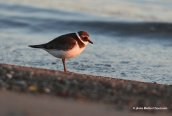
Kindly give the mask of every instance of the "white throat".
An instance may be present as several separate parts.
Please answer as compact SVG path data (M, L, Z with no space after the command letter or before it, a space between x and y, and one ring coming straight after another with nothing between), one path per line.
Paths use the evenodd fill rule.
M90 42L85 42L83 41L77 31L76 34L80 41L86 45Z

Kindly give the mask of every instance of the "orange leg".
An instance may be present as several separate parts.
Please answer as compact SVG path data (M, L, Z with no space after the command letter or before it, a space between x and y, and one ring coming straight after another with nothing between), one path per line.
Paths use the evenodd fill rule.
M62 59L63 64L64 68L64 72L67 72L65 64L65 59Z

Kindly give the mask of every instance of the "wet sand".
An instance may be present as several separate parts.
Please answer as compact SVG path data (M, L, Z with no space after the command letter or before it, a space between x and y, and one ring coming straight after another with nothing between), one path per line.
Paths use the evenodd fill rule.
M162 113L166 115L170 115L172 108L172 86L153 83L141 82L119 79L81 74L72 73L72 72L65 73L61 71L57 71L44 69L17 66L5 64L0 64L0 111L2 115L13 116L15 115L20 116L27 115L25 116L36 115L77 115L88 115L88 114L82 112L89 112L89 115L112 115L118 114L121 115L137 115L141 115L147 112L152 112L147 115L160 115ZM133 107L156 107L167 108L167 110L143 110L137 111L133 110Z

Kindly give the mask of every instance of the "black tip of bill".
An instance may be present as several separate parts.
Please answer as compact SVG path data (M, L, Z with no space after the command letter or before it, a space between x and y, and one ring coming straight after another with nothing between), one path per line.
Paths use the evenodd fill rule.
M93 44L94 43L90 40L89 39L89 43Z

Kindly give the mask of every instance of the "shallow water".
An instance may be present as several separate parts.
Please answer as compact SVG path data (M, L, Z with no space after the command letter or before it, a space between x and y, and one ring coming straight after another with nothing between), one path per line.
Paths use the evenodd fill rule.
M45 43L53 39L58 36L66 33L75 32L79 30L85 30L90 34L90 38L94 43L93 45L89 44L83 52L78 56L74 58L66 60L66 64L67 70L78 73L103 76L149 82L155 82L165 84L172 84L172 59L171 61L172 55L172 15L171 17L172 10L171 6L172 2L168 0L163 1L157 0L158 1L151 0L147 1L137 0L138 1L133 0L129 2L125 0L118 1L108 0L101 0L97 2L82 0L64 1L50 0L49 2L41 0L26 0L22 1L18 0L0 0L0 44L1 42L0 50L0 62L18 65L44 68L58 70L63 70L63 66L61 60L53 57L43 50L29 48L28 45Z

